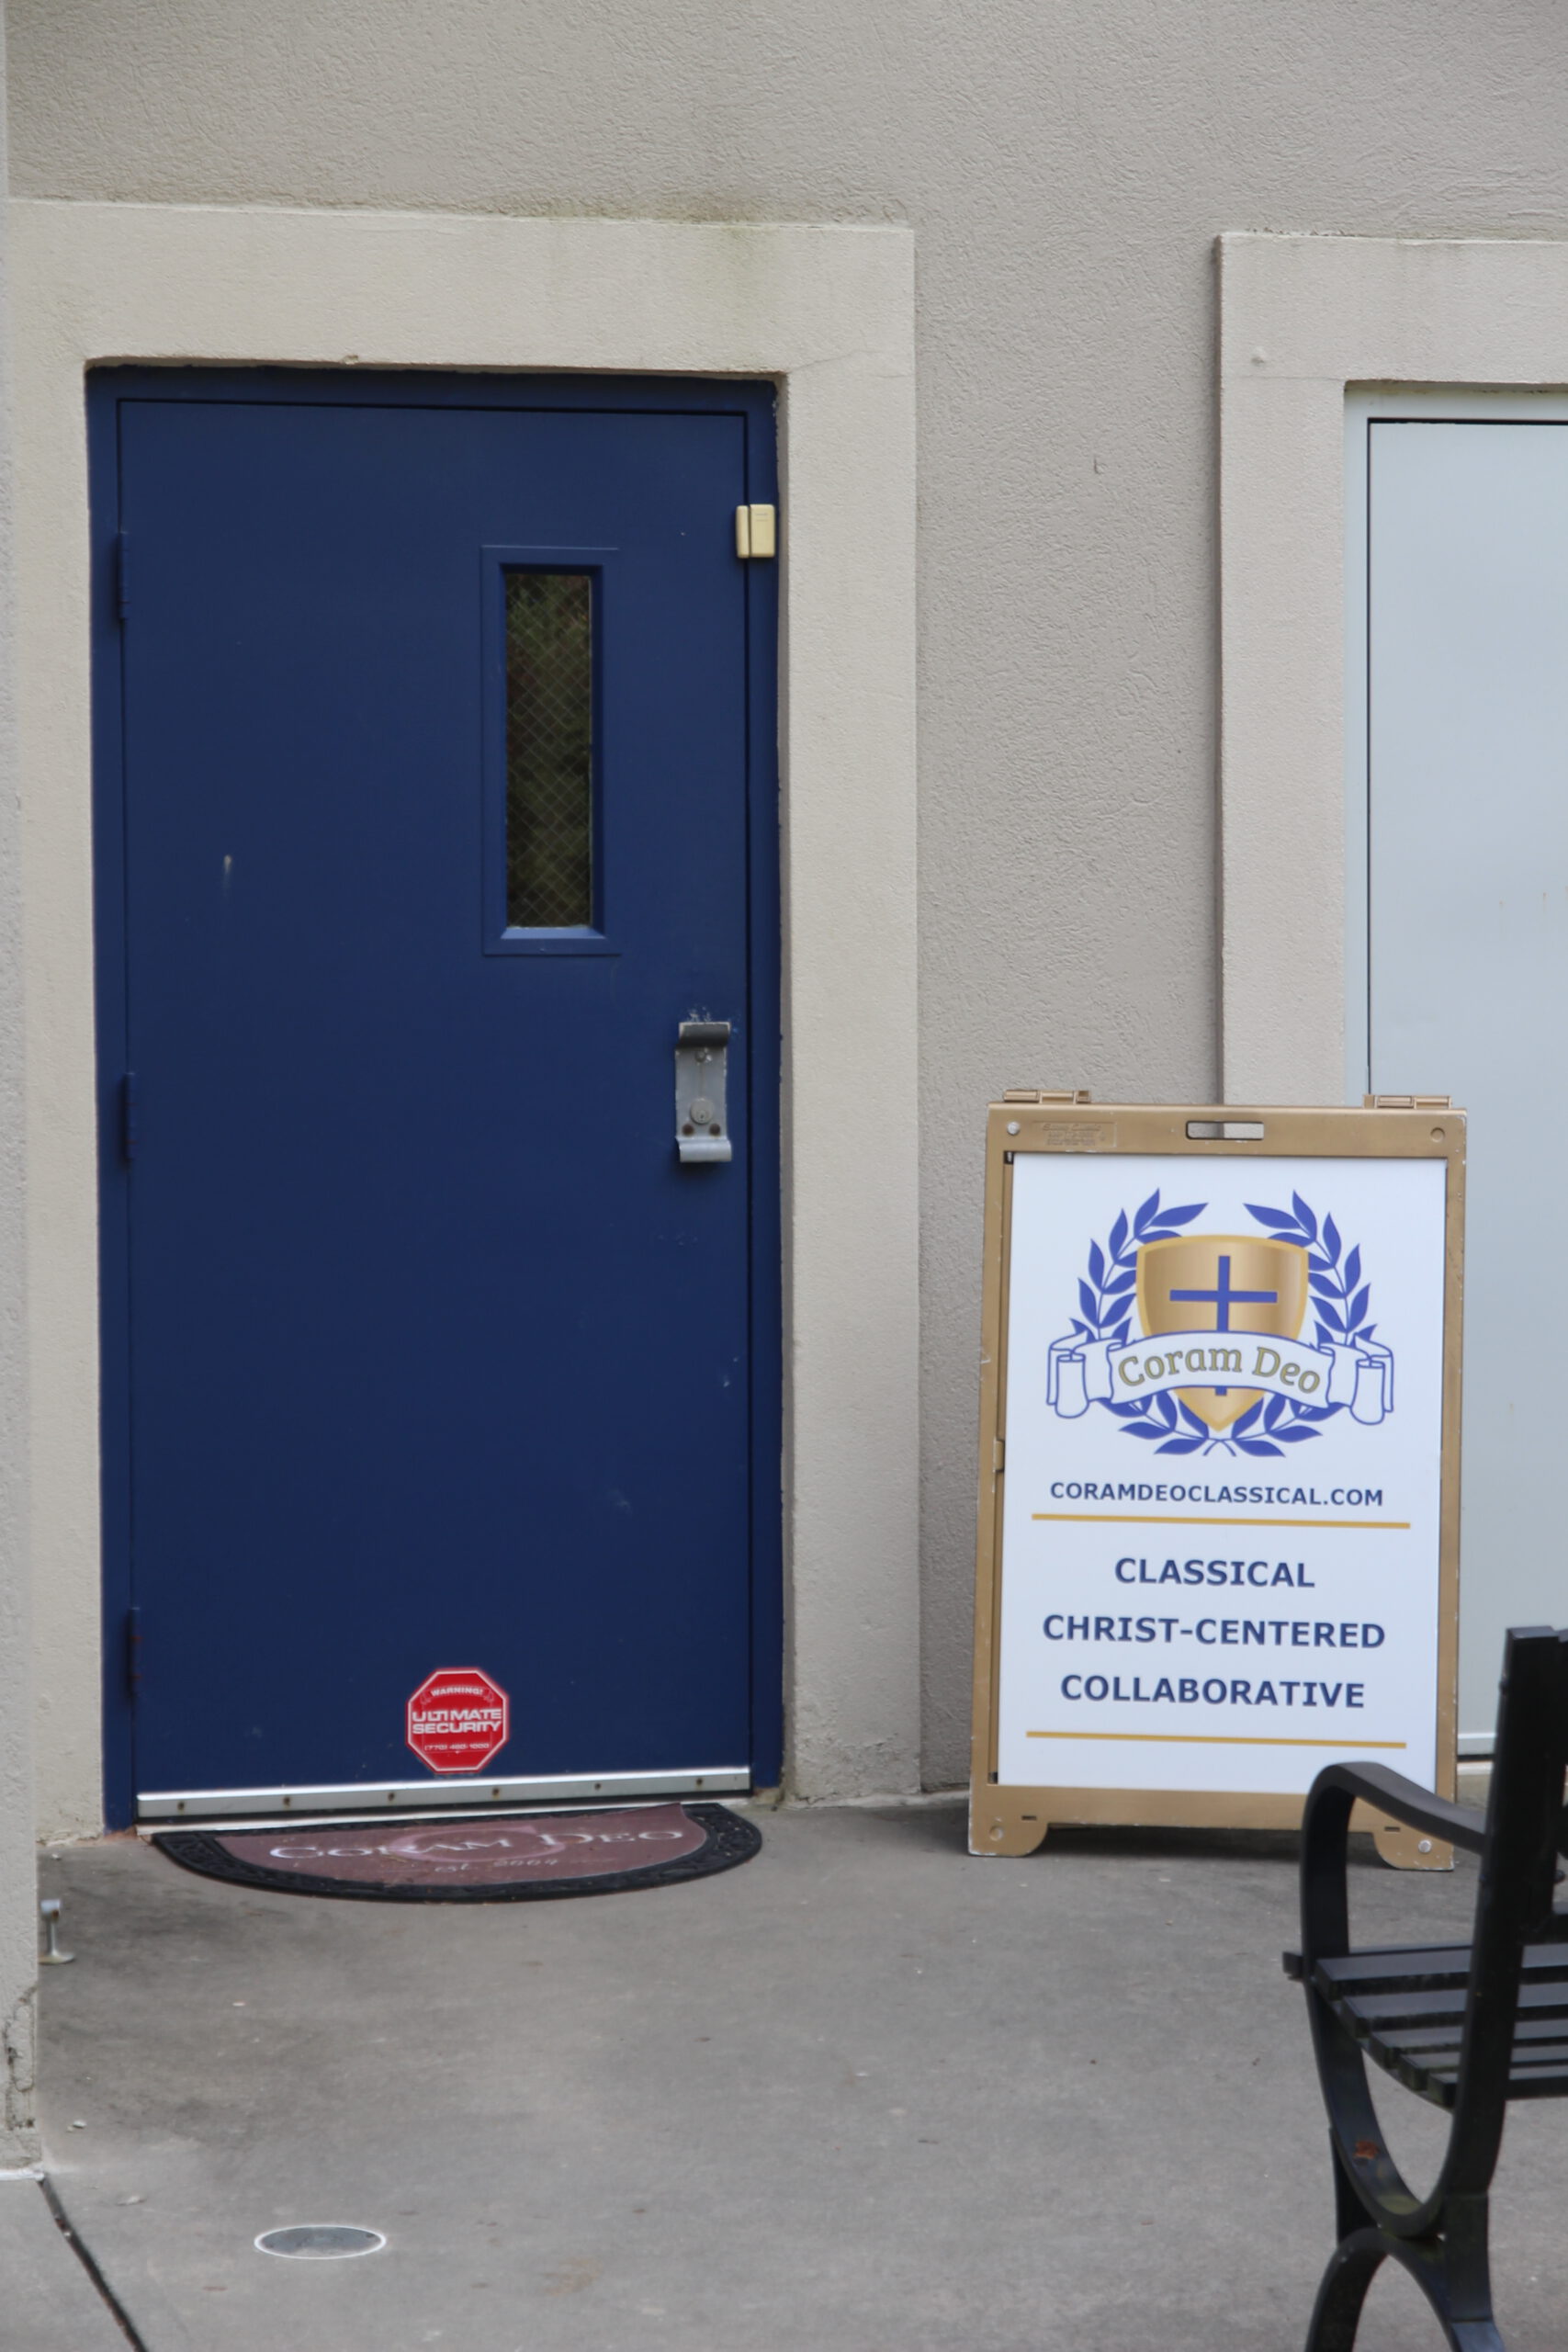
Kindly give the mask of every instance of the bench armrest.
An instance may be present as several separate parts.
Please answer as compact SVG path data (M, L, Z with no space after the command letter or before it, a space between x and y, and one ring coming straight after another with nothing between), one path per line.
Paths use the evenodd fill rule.
M1385 1766L1341 1761L1326 1765L1314 1779L1303 1811L1301 1869L1302 1942L1297 1968L1309 1987L1318 1961L1343 1956L1350 1951L1347 1872L1348 1835L1355 1804L1360 1800L1426 1833L1481 1854L1486 1847L1486 1829L1478 1816L1441 1799ZM1297 1973L1287 1959L1287 1973Z
M1486 1838L1484 1815L1445 1801L1390 1768L1379 1765L1337 1763L1325 1768L1314 1785L1313 1797L1320 1789L1334 1788L1346 1792L1390 1814L1410 1826L1478 1854L1485 1849Z

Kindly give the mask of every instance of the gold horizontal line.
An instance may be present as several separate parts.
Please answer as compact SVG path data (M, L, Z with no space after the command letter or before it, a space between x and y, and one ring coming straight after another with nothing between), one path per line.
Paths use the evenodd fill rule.
M1033 1512L1033 1521L1067 1521L1085 1523L1344 1529L1365 1530L1408 1530L1412 1522L1347 1520L1185 1517L1113 1513L1059 1513Z
M1339 1748L1404 1749L1408 1744L1403 1741L1375 1740L1347 1740L1239 1736L1136 1734L1100 1731L1032 1730L1026 1733L1027 1738L1054 1738L1169 1744L1204 1744Z

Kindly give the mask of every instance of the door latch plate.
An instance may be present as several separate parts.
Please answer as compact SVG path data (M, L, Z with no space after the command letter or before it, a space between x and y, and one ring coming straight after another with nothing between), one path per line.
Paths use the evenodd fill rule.
M693 1021L680 1023L675 1055L676 1104L676 1143L682 1162L728 1162L733 1156L727 1121L727 1061L731 1025L728 1022Z

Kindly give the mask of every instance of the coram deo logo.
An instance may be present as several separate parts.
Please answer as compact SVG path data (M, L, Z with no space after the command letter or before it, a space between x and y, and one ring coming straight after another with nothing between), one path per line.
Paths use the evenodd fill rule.
M1157 1188L1131 1216L1120 1211L1104 1245L1092 1242L1071 1331L1049 1347L1048 1403L1062 1418L1077 1419L1097 1404L1117 1418L1127 1434L1152 1442L1158 1453L1184 1455L1204 1450L1271 1457L1320 1434L1325 1423L1347 1409L1355 1421L1375 1426L1393 1408L1393 1356L1375 1334L1359 1245L1346 1249L1332 1215L1320 1219L1298 1193L1289 1211L1246 1204L1263 1233L1191 1234L1181 1230L1203 1213L1203 1202L1163 1207ZM1300 1337L1310 1309L1314 1343ZM1132 1336L1134 1310L1144 1336Z

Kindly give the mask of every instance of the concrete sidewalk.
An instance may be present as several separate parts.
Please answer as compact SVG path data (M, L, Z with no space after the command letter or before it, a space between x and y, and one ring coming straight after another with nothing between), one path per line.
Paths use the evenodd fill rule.
M1280 1975L1278 1952L1294 1939L1294 1841L1178 1833L1060 1833L1027 1861L967 1859L958 1804L763 1814L763 1852L742 1870L682 1887L508 1907L407 1907L258 1893L187 1875L131 1838L70 1850L44 1866L44 1892L62 1894L74 1967L44 1972L46 2147L57 2191L151 2352L393 2352L434 2346L471 2352L1297 2352L1331 2231L1326 2153L1300 1994ZM1568 2334L1568 2115L1551 2106L1515 2110L1496 2198L1499 2314L1511 2352L1559 2352ZM1421 1941L1465 1920L1473 1875L1404 1877L1375 1862L1369 1844L1357 1867L1358 1933ZM387 2251L354 2261L288 2263L253 2251L259 2231L306 2220L362 2222L388 2233ZM1417 2352L1436 2339L1415 2291L1385 2273L1368 2307L1364 2352ZM1438 2145L1442 2119L1394 2092L1385 2102L1396 2154Z
M0 2173L0 2340L9 2352L125 2352L126 2338L104 2298L52 2214L42 2184L32 2172Z

